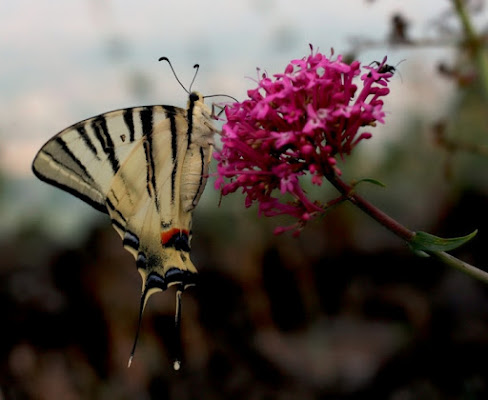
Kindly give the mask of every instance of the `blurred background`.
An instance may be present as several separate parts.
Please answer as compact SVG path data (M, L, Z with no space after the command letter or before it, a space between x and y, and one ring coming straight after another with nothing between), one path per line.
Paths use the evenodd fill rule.
M198 62L201 67L193 88L205 94L225 93L243 100L247 89L255 88L256 66L272 74L282 72L289 60L309 55L309 42L327 55L331 50L367 64L387 57L397 69L391 83L391 94L385 98L386 124L375 128L373 138L360 144L353 155L340 164L346 181L368 177L382 181L387 188L363 184L360 193L407 227L446 237L461 236L479 228L477 238L453 254L481 268L488 268L486 249L488 226L487 89L483 87L477 56L486 49L488 6L481 0L465 1L465 10L479 40L469 36L450 0L346 0L338 1L300 0L169 1L7 0L0 2L0 321L0 399L370 399L485 399L488 395L488 287L431 259L413 256L404 243L348 203L306 227L299 238L272 235L273 229L287 220L258 218L255 208L246 209L239 194L220 200L211 180L194 215L192 258L200 273L199 285L183 295L182 339L185 358L181 371L173 371L175 290L152 296L146 309L134 362L129 370L126 366L137 324L141 282L133 261L106 217L70 195L34 179L29 167L42 144L62 129L82 119L117 108L148 104L168 104L185 107L187 97L166 65L156 61L162 55L170 58L181 80L188 86ZM325 185L319 191L324 200L338 195Z

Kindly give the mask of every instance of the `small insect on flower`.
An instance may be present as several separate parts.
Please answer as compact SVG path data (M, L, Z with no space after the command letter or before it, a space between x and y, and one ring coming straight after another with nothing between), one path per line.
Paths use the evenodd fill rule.
M383 64L380 69L379 67L377 70L377 72L382 73L389 73L393 75L395 73L396 69L396 67L388 64ZM378 68L381 64L381 63L377 61L373 61L370 65L375 63Z
M369 139L372 135L367 129L384 122L383 102L381 98L389 93L387 86L394 68L386 64L386 58L375 66L364 66L369 72L362 75L360 62L345 63L341 55L333 59L313 50L311 45L311 54L301 59L292 60L281 73L270 76L265 72L260 76L255 89L248 90L248 99L228 105L225 110L227 122L222 127L222 150L213 154L218 162L218 178L215 185L224 196L240 189L246 196L245 204L247 208L257 201L260 215L271 216L287 214L297 219L297 223L285 228L278 228L275 233L293 229L297 232L310 220L324 212L328 205L309 198L302 186L304 178L310 177L312 184L320 186L324 177L342 173L336 164L338 159L344 160L363 139ZM358 76L362 82L358 89Z
M391 76L393 76L397 70L398 65L404 61L406 61L404 59L398 62L395 66L387 64L386 63L386 56L381 63L377 61L374 61L369 64L370 66L372 65L376 65L377 69L376 68L376 72L383 74L391 74ZM371 71L367 77L371 77L372 72Z

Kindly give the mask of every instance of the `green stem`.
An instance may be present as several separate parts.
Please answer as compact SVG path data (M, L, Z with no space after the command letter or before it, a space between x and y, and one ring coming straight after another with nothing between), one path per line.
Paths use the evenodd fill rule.
M452 0L459 17L465 33L467 45L472 49L475 62L476 62L480 81L483 87L485 95L488 99L488 54L483 45L483 42L481 38L477 33L471 21L469 13L465 6L465 0Z
M389 216L365 199L354 192L354 188L340 179L338 176L332 173L325 178L349 201L365 212L379 223L399 237L409 243L415 237L415 232L411 231ZM429 254L435 257L440 261L447 265L467 274L483 282L488 284L488 273L473 266L443 251L430 251Z
M428 253L435 257L440 261L447 265L452 267L470 276L483 282L488 284L488 273L460 260L453 256L445 252L439 251L433 251Z

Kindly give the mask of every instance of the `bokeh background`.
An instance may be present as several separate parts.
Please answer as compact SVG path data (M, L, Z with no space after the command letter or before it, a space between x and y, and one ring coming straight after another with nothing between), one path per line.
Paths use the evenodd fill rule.
M266 0L202 1L2 0L0 10L0 399L286 399L485 399L488 395L488 287L430 259L415 257L401 241L352 206L345 203L305 229L299 238L272 235L273 229L287 220L258 218L255 208L245 209L240 194L221 199L211 180L195 213L192 257L200 272L200 284L184 294L182 330L184 361L181 371L172 370L174 351L174 290L152 297L146 309L136 355L130 370L126 366L136 328L141 282L131 255L124 250L108 219L77 199L34 179L29 167L36 152L53 134L77 121L116 108L147 104L186 105L186 93L179 87L167 65L156 62L159 57L168 56L185 85L192 80L194 63L201 64L194 88L205 94L225 93L241 99L254 84L257 66L271 73L281 72L290 60L308 55L310 42L317 49L358 59L366 65L387 55L389 64L397 67L386 102L386 124L375 129L373 138L361 143L354 155L340 163L346 181L367 177L382 181L387 188L364 184L358 189L372 202L411 229L427 231L442 236L460 236L479 228L478 237L453 254L481 268L487 268L488 217L487 98L479 83L473 52L450 0L346 0ZM472 0L465 3L480 38L487 32L487 6L484 1ZM325 185L319 193L325 200L337 194Z

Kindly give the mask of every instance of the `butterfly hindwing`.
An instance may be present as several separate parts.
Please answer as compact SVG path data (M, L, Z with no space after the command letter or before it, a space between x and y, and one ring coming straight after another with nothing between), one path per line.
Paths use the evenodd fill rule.
M186 133L187 127L184 116L181 112L169 113L165 119L154 119L153 127L150 134L144 135L125 160L113 178L106 198L107 206L113 225L124 241L125 247L137 258L138 252L142 250L146 253L160 253L161 243L160 235L162 230L180 225L186 226L191 220L191 214L181 216L181 196L180 192L182 176L182 170L185 164L185 156L188 149ZM140 243L144 243L144 249L140 249Z

